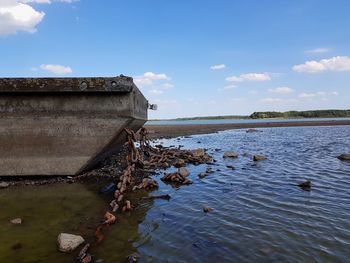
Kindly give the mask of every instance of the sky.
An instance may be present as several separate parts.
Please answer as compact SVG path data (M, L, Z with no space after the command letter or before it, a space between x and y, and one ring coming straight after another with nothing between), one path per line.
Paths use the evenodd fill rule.
M246 115L256 111L273 111L331 109L350 109L350 0L344 0L149 0L0 0L0 77L63 77L116 76L121 74L133 77L136 84L150 102L158 105L158 111L150 111L149 118L166 118L225 115Z

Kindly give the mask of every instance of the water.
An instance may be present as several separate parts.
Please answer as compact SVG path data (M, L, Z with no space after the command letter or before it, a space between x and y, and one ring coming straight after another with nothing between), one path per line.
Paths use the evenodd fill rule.
M183 145L187 148L207 148L217 161L212 167L215 172L201 180L196 176L207 169L208 165L190 166L192 185L173 188L159 180L161 176L156 176L161 189L150 194L171 194L171 201L159 200L141 203L134 213L119 215L119 222L106 231L106 240L92 251L96 259L101 259L105 262L122 262L129 253L137 252L141 256L140 262L235 262L347 262L350 255L350 162L340 162L336 157L342 153L350 151L350 126L331 127L306 127L266 128L258 133L247 133L243 130L235 130L206 135L198 135L186 138L157 141L167 145ZM55 240L61 231L81 234L89 240L93 232L93 227L103 214L110 197L96 194L96 186L75 184L0 190L0 262L73 262L77 252L70 254L57 253ZM313 186L312 191L304 191L295 185L306 180L312 180ZM236 159L222 159L225 150L234 150L241 155ZM22 226L11 226L7 220L20 216L25 220ZM268 160L255 163L251 160L253 154L267 155ZM204 204L215 210L205 215L202 210ZM21 249L10 248L18 242L24 244ZM136 202L144 193L139 193L131 199ZM233 170L226 165L232 165L237 169Z
M172 120L149 121L145 124L148 125L176 125L197 124L233 124L256 123L279 122L297 122L320 121L339 121L344 120L349 122L350 118L302 118L300 119L224 119L202 120L178 120L180 121Z

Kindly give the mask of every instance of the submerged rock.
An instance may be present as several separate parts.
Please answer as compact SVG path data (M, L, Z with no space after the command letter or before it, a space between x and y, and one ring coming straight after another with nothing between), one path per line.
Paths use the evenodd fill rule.
M260 161L265 160L268 158L266 156L262 155L254 155L253 158L254 161Z
M226 151L223 156L223 158L237 158L238 157L238 153L231 151Z
M141 257L136 253L132 253L134 254L129 255L126 260L126 263L135 263L139 261L137 260Z
M251 129L246 130L246 133L250 133L259 132L263 132L261 131L253 128L249 128Z
M17 218L10 220L10 223L14 225L18 225L22 224L22 219L20 218Z
M312 182L308 180L308 181L303 182L298 184L298 186L304 190L310 190L312 185L311 183Z
M212 212L213 210L214 209L207 206L204 206L203 208L203 212L208 213L208 212Z
M0 182L0 188L5 188L9 187L9 183L5 182Z
M74 250L75 249L85 241L81 236L77 235L70 234L66 233L62 233L58 236L57 240L59 251L64 252L69 252Z
M197 176L201 179L202 179L209 175L209 173L203 172L202 172Z
M338 160L346 161L350 161L350 154L342 153L344 154L342 154L336 158L340 159Z

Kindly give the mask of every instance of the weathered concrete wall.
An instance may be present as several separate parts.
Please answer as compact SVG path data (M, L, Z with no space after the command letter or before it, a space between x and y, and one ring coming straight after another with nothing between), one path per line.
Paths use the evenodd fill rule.
M111 92L61 92L57 91L49 92L1 92L0 86L0 175L73 175L91 168L104 158L116 152L124 140L123 129L127 127L137 130L142 126L147 119L147 101L133 84L131 91Z

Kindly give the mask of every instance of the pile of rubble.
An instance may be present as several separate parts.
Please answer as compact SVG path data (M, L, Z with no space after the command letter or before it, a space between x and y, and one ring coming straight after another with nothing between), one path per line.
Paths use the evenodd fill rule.
M116 182L107 187L108 191L115 188L113 198L109 204L110 208L104 215L104 220L96 228L95 233L96 241L94 245L98 244L104 240L103 228L115 223L117 219L116 213L121 212L131 212L134 208L130 201L126 196L131 191L143 190L150 191L158 188L158 182L148 176L158 169L165 169L173 166L178 168L177 172L167 174L161 179L166 182L182 185L190 184L193 182L188 179L189 171L185 168L186 164L192 164L197 165L205 163L213 163L212 157L208 155L204 149L188 150L182 150L179 148L167 148L160 145L153 147L147 137L147 131L144 127L140 131L140 140L138 149L136 146L136 138L135 134L132 130L124 129L127 136L126 148L127 146L127 156L126 158L127 166L118 178ZM78 259L79 262L87 263L92 262L92 257L89 252L90 244L86 244L79 254ZM162 198L171 198L168 196L159 196ZM138 177L137 174L143 174Z

